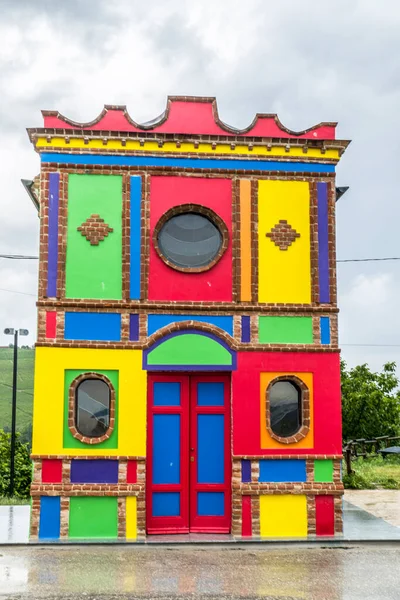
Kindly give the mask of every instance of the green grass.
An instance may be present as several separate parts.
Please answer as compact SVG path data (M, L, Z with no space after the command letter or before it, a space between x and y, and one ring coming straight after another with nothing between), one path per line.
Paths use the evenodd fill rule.
M18 498L0 497L0 506L9 505L26 505L30 504L30 499L28 498Z
M352 462L353 475L343 475L343 482L346 489L400 489L400 457L389 457L384 459L380 456L365 459L359 458Z
M34 349L18 349L18 368L17 391L17 419L16 423L18 431L22 431L28 427L32 422L33 388L34 356ZM6 427L11 428L12 377L13 365L13 348L0 348L0 429Z

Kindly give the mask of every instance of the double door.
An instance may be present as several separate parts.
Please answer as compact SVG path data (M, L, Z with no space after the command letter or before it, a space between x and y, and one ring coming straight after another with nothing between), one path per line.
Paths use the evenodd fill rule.
M231 512L231 461L230 438L230 375L200 375L148 374L148 421L146 514L147 514L147 534L178 533L226 533L230 532Z

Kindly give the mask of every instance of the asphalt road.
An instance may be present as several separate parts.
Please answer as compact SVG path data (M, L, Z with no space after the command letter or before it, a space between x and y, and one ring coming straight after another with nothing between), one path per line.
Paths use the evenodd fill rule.
M394 542L385 544L372 544L324 548L305 546L189 547L77 546L41 547L0 547L0 598L12 599L59 600L64 599L107 600L135 598L189 599L202 598L223 600L232 598L277 600L400 600L400 543Z

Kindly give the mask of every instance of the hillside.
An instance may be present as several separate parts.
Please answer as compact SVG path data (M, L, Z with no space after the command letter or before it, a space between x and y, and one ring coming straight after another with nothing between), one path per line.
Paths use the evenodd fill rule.
M32 420L33 386L34 354L34 349L18 349L18 369L17 392L17 430L22 432L31 424ZM11 424L12 381L12 372L13 348L0 348L0 429L6 427L10 428Z

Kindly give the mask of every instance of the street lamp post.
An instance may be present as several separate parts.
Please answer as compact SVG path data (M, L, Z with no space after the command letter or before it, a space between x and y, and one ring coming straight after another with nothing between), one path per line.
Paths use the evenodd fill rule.
M13 373L12 396L12 412L11 435L10 462L10 477L9 496L12 497L14 493L15 467L15 452L16 430L16 410L17 388L17 370L18 348L18 334L22 336L27 336L30 332L25 329L20 329L6 328L3 334L10 335L14 335L13 360Z

